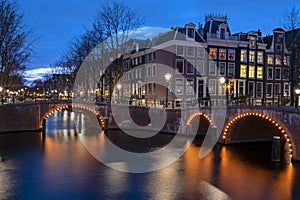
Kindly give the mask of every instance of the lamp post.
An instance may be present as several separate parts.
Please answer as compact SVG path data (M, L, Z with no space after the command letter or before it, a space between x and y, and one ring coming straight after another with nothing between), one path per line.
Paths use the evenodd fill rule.
M166 101L165 106L167 109L168 105L168 84L170 80L172 75L170 73L166 73L165 75L165 79L167 83L166 90Z
M226 81L227 80L223 77L221 77L220 76L219 81L222 87L222 94L221 95L225 94L223 93L225 92L226 94L226 84L224 87L224 85ZM226 95L226 99L225 99L227 102L227 94L224 95Z
M122 85L121 84L117 84L117 87L116 85L118 92L118 101L120 101L120 92Z
M299 107L298 106L299 100L300 89L298 87L296 90L295 88L296 97L295 108Z

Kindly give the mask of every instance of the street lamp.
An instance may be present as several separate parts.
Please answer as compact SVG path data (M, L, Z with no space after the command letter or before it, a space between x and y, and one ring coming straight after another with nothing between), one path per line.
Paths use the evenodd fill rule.
M120 99L120 92L122 85L121 84L117 84L117 87L116 85L118 92L118 102Z
M167 83L166 92L166 102L165 107L168 107L168 84L170 80L172 75L170 73L166 73L165 75L165 79Z
M298 87L296 90L295 88L296 98L295 107L297 108L298 107L299 99L300 90Z

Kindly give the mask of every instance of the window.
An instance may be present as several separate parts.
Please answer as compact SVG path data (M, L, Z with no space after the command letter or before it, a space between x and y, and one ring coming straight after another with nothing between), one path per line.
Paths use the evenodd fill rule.
M192 47L188 46L187 49L187 56L190 57L194 57L194 47Z
M281 87L280 83L275 83L274 86L274 97L279 97L281 93Z
M243 62L247 62L247 50L241 50L241 61Z
M255 91L255 87L254 89L255 85L253 81L249 81L248 84L248 93L250 97L254 97Z
M155 95L156 85L156 83L152 83L152 94Z
M181 95L183 94L183 79L181 79L177 78L175 81L175 93Z
M197 73L196 71L197 75L204 75L204 61L198 60L196 61L196 65L197 63L196 67Z
M268 83L267 85L266 92L266 96L268 97L272 97L273 95L273 87L272 83Z
M140 65L143 61L143 57L141 56L138 57L139 61L139 63Z
M156 52L153 52L152 54L153 60L156 60Z
M142 78L142 68L139 68L139 78Z
M138 79L139 77L139 73L138 69L135 69L135 78Z
M290 64L290 56L284 56L284 61L283 59L284 63L285 66L289 66Z
M136 79L135 78L135 71L133 69L131 73L132 75L132 80Z
M235 50L233 49L229 49L228 52L228 59L231 60L235 60Z
M152 76L155 77L156 75L156 64L153 64L152 67Z
M224 28L220 28L220 39L225 39L225 35L226 29Z
M245 82L243 81L239 81L238 84L238 88L239 94L244 94L245 92Z
M282 51L282 45L280 44L276 44L276 51Z
M220 49L219 54L219 59L225 60L226 58L226 49Z
M226 75L226 63L224 62L220 62L219 65L219 75L224 75L222 76Z
M147 94L150 95L151 93L151 83L148 83L147 86Z
M188 60L187 71L186 73L189 74L194 74L194 61L192 60Z
M262 64L263 64L263 52L259 52L261 51L257 52L257 63Z
M252 65L250 65L249 68L249 78L255 78L255 67Z
M284 83L284 89L283 93L284 91L284 96L285 96L289 97L290 95L290 87L289 83Z
M184 54L184 47L179 45L176 46L176 51L177 55L183 56Z
M263 67L261 66L257 66L257 79L263 79Z
M214 79L210 79L209 82L209 94L211 95L215 95L216 93L216 80Z
M267 69L267 78L268 80L272 80L273 78L273 68L269 67Z
M267 62L269 65L273 65L274 61L273 63L274 57L273 55L268 54L267 58Z
M289 73L289 69L285 68L283 70L283 80L288 80Z
M194 38L194 34L195 30L192 28L188 28L188 37L190 38Z
M250 62L254 63L255 61L255 52L254 51L250 51L249 54L249 62Z
M281 61L281 56L280 55L276 55L276 62L275 60L276 64L277 65L281 65L282 64Z
M280 80L281 78L281 68L276 67L275 70L275 78L276 80Z
M187 79L186 84L186 95L193 95L194 93L194 81L191 79Z
M247 74L247 66L245 65L241 65L240 70L240 77L246 78Z
M184 73L184 61L182 60L178 60L180 59L176 60L176 72L178 73L182 73L180 74Z
M250 36L250 39L249 44L250 42L249 47L251 48L255 48L256 46L256 38L254 36Z
M148 61L151 61L152 60L152 56L150 52L148 55Z
M150 77L151 75L151 66L149 64L147 67L147 77Z
M262 97L263 95L263 83L261 82L257 82L257 83L256 87L257 85L256 90L257 97Z
M209 51L210 55L211 60L212 59L216 59L217 57L217 49L215 48L210 48L210 53Z
M210 61L209 64L209 75L216 75L216 63L214 61Z
M197 47L197 57L201 58L205 58L205 53L204 48L200 47Z
M228 76L234 76L235 74L235 64L233 63L228 63Z

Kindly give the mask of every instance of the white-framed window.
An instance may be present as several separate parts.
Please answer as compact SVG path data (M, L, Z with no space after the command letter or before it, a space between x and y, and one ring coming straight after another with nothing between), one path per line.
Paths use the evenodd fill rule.
M197 73L196 71L197 75L204 75L204 61L201 60L197 60L196 63L197 64L196 67Z
M187 34L189 38L195 38L195 29L193 28L187 28Z
M254 48L256 47L256 38L254 36L250 36L249 45L249 47L253 49Z
M279 83L275 83L274 86L274 97L279 97L281 93L281 84Z
M219 52L219 59L224 60L226 59L226 49L220 49Z
M208 90L209 88L209 94L212 95L216 95L216 79L209 79Z
M190 57L194 57L194 51L195 51L193 46L187 46L187 56Z
M247 62L247 50L243 49L241 51L241 59L240 57L241 62Z
M194 60L188 60L187 63L187 68L186 71L187 69L186 73L189 74L194 74Z
M288 80L289 74L289 69L287 68L283 68L283 80Z
M280 80L281 78L281 68L277 67L275 69L275 80Z
M248 77L251 78L255 78L255 66L251 65L249 67L249 72Z
M253 81L249 81L248 84L248 94L250 97L254 97L255 93L255 83Z
M267 79L269 80L273 80L273 68L272 67L268 67L267 70Z
M275 61L276 65L282 65L282 60L281 55L276 55L276 57Z
M151 87L152 83L147 83L147 94L150 95L151 93Z
M156 64L153 64L152 67L152 77L155 77L156 75Z
M287 66L291 65L290 64L290 56L286 56L285 54L283 61L284 61L284 65Z
M249 62L250 62L254 63L255 61L255 51L250 51L249 54Z
M262 97L263 95L263 83L261 82L257 82L256 85L256 93L257 97Z
M247 65L243 65L243 63L240 67L240 77L245 78L247 77Z
M290 95L290 84L288 83L284 83L284 89L283 93L284 91L284 96L289 97Z
M209 75L216 75L216 62L212 61L210 61L209 64Z
M235 74L235 63L228 63L228 76L229 76L233 77Z
M137 69L135 69L135 78L138 79L139 77L139 70Z
M217 48L210 48L209 50L209 54L211 59L216 59L217 57Z
M257 63L262 64L265 62L262 60L264 60L263 57L263 52L259 51L257 53Z
M156 83L152 83L152 94L155 95L156 89Z
M180 59L176 59L176 72L182 74L184 73L184 60Z
M148 65L147 68L147 77L151 77L151 65Z
M197 57L200 58L205 58L205 49L201 47L197 47Z
M268 54L267 57L267 64L272 65L273 65L274 61L274 55L270 54Z
M219 62L219 70L218 68L219 72L219 75L225 76L226 74L226 63L224 62Z
M135 70L133 70L131 71L132 79L133 81L135 78Z
M154 52L156 51L152 52L152 56L153 60L156 60L156 52Z
M235 60L235 50L233 49L229 49L228 52L228 60L232 60L231 61Z
M193 95L194 93L194 80L192 79L187 79L186 82L186 95Z
M267 83L266 86L266 96L270 98L271 97L273 96L273 84L271 83Z
M175 81L175 94L182 95L183 93L183 79L179 78L176 78Z
M142 75L142 68L139 68L139 78L140 78L144 77Z
M138 57L139 61L139 63L140 65L143 61L143 57L141 56Z
M184 46L180 45L176 45L176 54L180 56L184 56Z
M238 93L241 94L245 94L245 85L246 85L245 81L238 81Z
M257 66L257 79L263 79L263 67L261 66Z

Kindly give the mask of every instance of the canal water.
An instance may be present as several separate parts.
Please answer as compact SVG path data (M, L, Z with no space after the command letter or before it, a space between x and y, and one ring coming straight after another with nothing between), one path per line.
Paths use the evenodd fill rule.
M281 199L300 199L300 164L280 164L271 162L271 143L259 143L232 145L228 146L216 145L212 151L204 158L200 159L199 154L203 138L198 137L193 141L191 146L180 158L170 165L157 171L145 173L131 173L121 172L106 166L93 157L86 149L76 133L71 113L65 112L58 112L50 117L47 121L47 134L43 138L41 133L30 133L6 134L0 135L0 155L4 157L4 161L0 163L0 199L131 199L205 199L209 200L242 199ZM121 131L109 131L106 137L102 137L104 133L100 133L99 137L105 140L109 139L117 141L122 147L122 141L126 141L123 147L137 152L145 147L141 141L126 139ZM172 140L173 136L164 134L159 134L150 145L148 141L145 148L158 148L164 145L158 142L165 143ZM122 138L121 142L116 138Z

